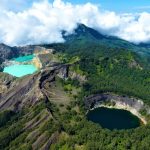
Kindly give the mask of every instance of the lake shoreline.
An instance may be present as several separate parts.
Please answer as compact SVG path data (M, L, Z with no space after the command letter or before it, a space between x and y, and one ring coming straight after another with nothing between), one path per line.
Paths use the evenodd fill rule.
M114 106L110 106L105 104L100 104L95 106L91 109L89 110L93 110L97 108L103 107L113 109L117 109L124 110L128 111L140 119L140 120L145 126L147 123L147 121L145 117L140 114L137 110L133 108L128 105L124 105L120 103L116 103Z
M11 60L7 61L3 63L4 65L3 72L6 73L7 73L15 77L20 77L18 78L35 73L37 70L38 72L38 68L37 68L35 64L34 66L33 60L35 57L34 53L33 55L30 55L20 56Z
M128 111L139 118L144 125L146 125L148 122L148 117L150 114L150 107L148 105L144 104L143 100L133 97L131 97L123 95L118 95L114 93L108 93L110 92L106 93L95 94L85 97L84 103L87 110L94 109L98 107L103 107L119 109L127 110ZM145 111L145 115L142 115L142 112Z

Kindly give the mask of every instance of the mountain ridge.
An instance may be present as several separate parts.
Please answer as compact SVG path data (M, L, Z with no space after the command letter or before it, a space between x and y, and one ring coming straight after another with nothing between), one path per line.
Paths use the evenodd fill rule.
M112 38L107 36L101 35L96 31L85 26L80 25L76 30L74 34L66 37L66 42L62 43L45 45L33 45L22 47L9 47L2 45L3 49L7 51L10 57L6 57L2 52L3 61L10 58L24 55L33 54L36 46L40 46L49 49L54 49L53 56L45 54L40 57L40 60L45 60L40 62L44 64L43 67L33 74L25 76L20 78L16 78L4 73L0 72L0 138L0 150L17 150L48 150L52 149L56 150L65 149L75 150L84 149L88 150L99 149L116 149L135 149L139 150L144 149L149 149L150 130L149 126L150 122L150 116L149 111L150 107L150 70L143 65L142 61L144 56L142 50L142 57L133 50L128 49L128 47L135 48L133 44L122 43L121 39ZM144 107L140 107L139 113L146 119L147 125L142 125L137 128L129 130L114 130L112 131L104 128L100 125L92 122L87 119L87 112L94 107L95 104L100 105L100 99L107 100L117 99L125 99L125 102L133 107L139 99ZM51 63L54 55L57 58L58 62ZM108 104L109 105L115 105L110 100ZM137 48L136 51L139 51L140 47ZM125 48L120 45L124 44ZM15 49L17 53L16 53L12 50ZM14 52L12 56L10 52Z
M62 34L63 38L65 39L65 43L68 44L76 43L79 44L93 43L106 46L109 48L121 48L133 51L142 56L148 58L150 55L150 48L149 44L146 44L142 43L137 45L135 44L119 38L117 37L104 35L99 32L96 30L86 26L83 24L78 24L77 28L75 29L73 33L68 35L64 34L67 32L63 31ZM8 46L2 43L0 45L0 63L6 59L10 59L19 55L29 54L33 53L34 48L37 46L49 45L51 44L45 44L21 46L13 46L15 47Z
M149 44L135 44L125 40L119 38L114 36L110 36L102 34L98 31L92 28L88 27L83 24L79 24L77 28L75 29L74 33L70 35L64 36L64 38L69 45L70 42L70 44L76 41L80 43L83 41L87 43L90 42L96 43L102 45L106 45L110 48L121 48L130 50L137 53L141 55L148 56L150 56L150 49Z

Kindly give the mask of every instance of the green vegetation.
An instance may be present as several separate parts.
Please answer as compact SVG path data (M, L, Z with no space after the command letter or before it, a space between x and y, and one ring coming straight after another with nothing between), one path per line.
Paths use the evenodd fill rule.
M145 62L145 60L135 53L127 50L125 49L113 48L109 48L105 46L102 46L98 44L89 43L85 45L77 44L75 46L66 44L62 45L50 45L59 51L61 50L71 57L77 56L81 58L78 64L74 68L77 72L81 72L87 75L88 81L84 86L84 92L83 90L84 95L89 95L95 93L107 92L111 92L118 93L118 94L132 96L137 97L143 99L145 102L150 104L150 88L149 84L150 70L148 66L149 64ZM79 66L81 71L78 71Z
M67 133L68 138L58 141L58 143L53 145L54 149L59 149L63 148L72 149L93 149L116 150L120 149L124 150L129 149L135 149L139 150L143 149L148 150L150 145L149 144L150 135L149 137L150 130L149 125L140 127L136 129L128 130L116 131L118 130L111 131L104 129L97 125L86 120L85 115L85 111L83 101L83 97L92 94L107 92L111 92L116 93L120 95L127 95L133 97L141 98L144 102L150 105L150 90L149 81L150 73L149 64L139 55L126 49L114 48L110 48L97 44L90 43L86 44L81 44L73 46L72 44L54 45L50 45L59 51L67 53L68 57L78 56L80 59L79 63L75 65L72 70L76 71L80 74L78 70L80 70L86 75L88 80L85 83L82 90L76 99L75 104L80 107L80 111L76 115L70 114L73 109L73 105L69 111L69 112L65 114L62 120L62 123L64 127L64 132ZM143 109L142 114L146 113ZM72 83L68 86L70 90L70 88Z
M84 97L93 94L106 92L110 92L122 95L127 95L132 97L136 97L141 99L150 106L150 71L149 64L146 58L137 54L130 50L131 47L137 48L131 44L126 46L127 42L123 41L115 40L115 43L120 42L120 45L126 49L116 47L114 43L112 43L113 38L107 41L98 35L93 31L89 31L96 37L103 40L99 45L98 41L88 34L83 36L81 32L75 41L72 37L68 37L71 39L69 43L46 45L46 47L55 49L57 53L56 54L59 59L62 62L70 64L75 64L69 69L80 75L86 75L87 81L83 84L76 80L69 79L65 81L56 78L56 84L50 86L50 91L51 95L48 100L41 100L34 105L28 108L25 108L19 113L8 111L2 112L0 115L0 149L4 150L13 149L22 150L39 149L49 142L49 138L53 138L50 149L55 150L130 150L149 150L150 146L150 123L135 129L118 131L116 130L111 131L107 129L103 129L100 125L95 124L87 120L85 115L86 111L84 105ZM145 116L145 109L140 112Z

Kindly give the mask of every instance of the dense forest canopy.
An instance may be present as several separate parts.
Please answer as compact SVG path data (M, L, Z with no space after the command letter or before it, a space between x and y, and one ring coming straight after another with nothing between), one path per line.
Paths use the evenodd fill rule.
M67 56L70 57L78 56L80 58L79 65L80 69L86 74L88 78L88 82L84 85L84 91L87 95L95 93L104 92L114 92L120 94L124 94L130 96L134 96L143 99L145 102L149 103L150 97L150 85L149 87L150 79L150 75L149 62L140 55L136 53L126 49L116 48L109 48L106 46L102 46L98 44L88 43L84 44L77 45L79 44L72 45L66 44L50 45L52 46L49 46L54 48L60 52L67 53Z

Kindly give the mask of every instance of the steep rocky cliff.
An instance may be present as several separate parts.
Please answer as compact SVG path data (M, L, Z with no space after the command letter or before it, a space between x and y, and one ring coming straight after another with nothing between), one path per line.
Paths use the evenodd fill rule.
M18 51L14 48L8 46L4 44L0 44L0 64L7 59L10 59L17 56Z
M26 55L33 54L35 52L45 51L45 48L38 46L31 45L27 46L19 47L11 47L4 44L0 44L0 65L3 61L11 59L15 57L21 56L22 55ZM52 53L52 50L48 50L51 51Z
M126 96L122 96L111 94L95 94L97 95L92 95L88 97L85 98L85 104L86 108L91 108L95 106L104 102L108 102L112 101L116 102L120 102L126 105L128 105L137 109L138 110L142 109L144 107L144 103L143 102L139 100L134 98L130 98Z
M68 73L67 71L68 65L59 65L49 68L47 68L35 74L24 77L16 80L12 87L7 90L3 93L1 93L0 102L0 110L12 109L13 110L18 110L25 106L27 107L35 104L42 99L49 99L49 97L51 89L49 88L51 83L55 82L55 79L57 75L61 78L65 79L66 78L68 77Z
M1 95L7 91L8 89L12 87L13 83L14 83L16 78L8 74L0 72L0 98L1 96Z
M84 103L85 101L85 106L87 110L93 109L97 107L103 107L112 108L123 109L129 111L133 114L140 118L143 123L146 124L149 117L148 117L150 113L150 108L146 105L141 100L134 98L130 98L126 96L121 96L109 93L105 93L107 94L100 94L92 95L88 97L86 97ZM144 110L146 114L142 114L140 113Z

